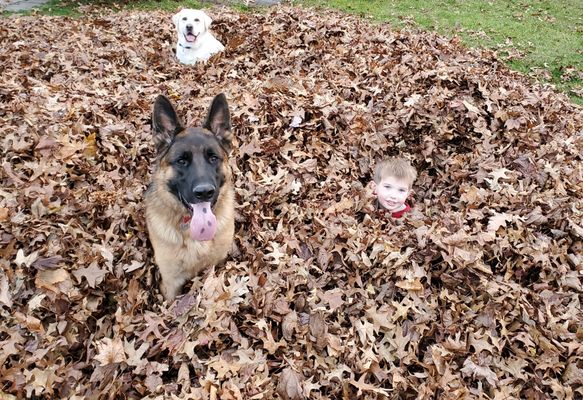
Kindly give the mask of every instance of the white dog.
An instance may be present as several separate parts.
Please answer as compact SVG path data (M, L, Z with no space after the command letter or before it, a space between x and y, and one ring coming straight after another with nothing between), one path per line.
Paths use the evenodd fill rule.
M173 21L177 29L177 38L176 55L179 61L184 64L194 64L199 61L206 61L214 54L224 50L224 46L215 38L209 30L212 20L206 13L200 10L188 9L183 9L173 17Z

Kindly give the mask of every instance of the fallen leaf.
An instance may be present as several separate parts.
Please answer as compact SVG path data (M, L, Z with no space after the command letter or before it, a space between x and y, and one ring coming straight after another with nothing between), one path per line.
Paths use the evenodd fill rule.
M279 378L279 382L277 388L277 393L285 400L296 400L305 399L301 383L301 380L299 376L291 367L288 367L282 371Z
M107 365L116 363L120 363L126 361L126 357L121 339L117 338L112 339L110 338L105 338L95 343L96 350L98 354L93 358L97 361L102 365Z

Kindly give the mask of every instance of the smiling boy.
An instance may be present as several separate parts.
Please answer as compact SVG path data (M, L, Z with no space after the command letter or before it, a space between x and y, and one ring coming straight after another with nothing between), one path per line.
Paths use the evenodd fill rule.
M371 184L373 191L377 198L378 205L384 209L390 212L393 218L401 218L404 214L410 210L410 206L406 202L417 175L415 168L406 160L402 158L395 157L381 161L376 167L373 181Z

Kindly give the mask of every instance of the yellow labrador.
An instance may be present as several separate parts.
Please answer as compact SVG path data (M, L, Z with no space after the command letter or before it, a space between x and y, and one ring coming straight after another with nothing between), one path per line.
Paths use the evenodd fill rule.
M204 11L192 9L183 9L172 18L177 30L177 36L176 55L179 61L184 64L194 64L200 61L206 61L214 54L224 50L224 46L217 40L209 30L212 20Z

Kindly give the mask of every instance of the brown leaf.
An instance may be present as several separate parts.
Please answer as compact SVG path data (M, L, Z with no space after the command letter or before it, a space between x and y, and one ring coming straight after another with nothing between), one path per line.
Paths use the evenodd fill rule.
M298 330L298 319L296 311L292 311L283 317L281 325L282 333L283 337L288 341L292 340L293 333Z
M9 209L5 207L0 207L0 222L3 222L8 220L10 213Z
M39 288L45 288L57 292L61 291L60 287L63 287L65 289L72 285L69 274L64 268L58 268L60 269L48 270L43 270L38 272L35 281L36 286ZM63 286L60 284L66 284Z
M2 273L1 275L0 273L0 302L1 302L8 307L12 307L12 298L10 293L8 281L6 275Z
M126 361L126 357L122 341L118 338L110 339L112 338L105 338L95 343L96 350L98 354L93 358L97 361L102 365L106 365L110 364L119 363Z
M323 349L327 345L328 341L328 329L324 318L321 312L316 312L311 314L310 313L309 325L310 333L315 340L316 347L319 349Z
M471 376L486 380L490 385L494 386L498 381L496 374L487 366L480 366L474 363L470 358L466 358L464 362L463 367L461 371L464 376Z
M305 399L303 392L301 381L300 375L294 371L291 367L286 367L282 372L279 378L279 382L277 388L277 392L283 400L298 400Z
M74 275L80 283L83 277L87 280L88 284L91 288L94 288L101 283L103 279L107 274L108 272L103 270L98 267L97 262L92 262L88 267L80 269L73 271L73 275Z

